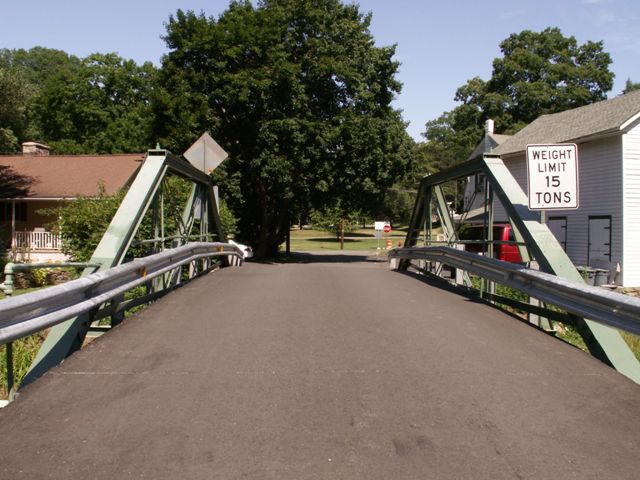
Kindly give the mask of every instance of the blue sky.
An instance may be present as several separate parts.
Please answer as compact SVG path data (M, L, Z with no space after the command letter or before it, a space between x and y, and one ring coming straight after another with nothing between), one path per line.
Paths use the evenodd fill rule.
M403 91L394 102L410 125L408 131L416 139L420 139L426 122L455 107L453 99L456 89L475 75L487 80L490 76L492 60L500 54L498 44L510 34L526 29L539 31L549 26L558 26L566 36L574 35L579 43L587 41L604 41L604 48L613 58L611 69L617 77L610 97L620 94L628 77L640 83L640 0L538 0L534 1L498 0L475 1L471 0L359 0L360 10L373 12L371 31L379 45L398 44L396 58L402 63L398 78L403 84ZM158 65L166 49L161 37L169 15L178 9L200 11L216 17L226 9L228 0L0 0L0 48L30 48L37 45L62 50L82 57L95 52L116 52L139 63L151 61Z

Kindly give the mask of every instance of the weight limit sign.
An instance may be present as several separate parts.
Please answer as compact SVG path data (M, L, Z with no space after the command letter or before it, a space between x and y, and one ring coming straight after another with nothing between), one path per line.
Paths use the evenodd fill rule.
M551 145L527 145L528 198L530 210L544 210L577 209L579 205L578 165L577 146L573 144L555 144Z

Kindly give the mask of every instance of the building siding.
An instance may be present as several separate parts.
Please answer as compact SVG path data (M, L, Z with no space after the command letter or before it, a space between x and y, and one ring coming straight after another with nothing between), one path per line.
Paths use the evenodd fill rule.
M624 155L623 160L624 182L623 206L624 216L623 232L624 238L624 258L623 273L625 286L640 286L640 166L640 121L623 136L623 147Z
M618 261L622 265L623 252L622 193L622 138L618 136L591 142L578 145L580 207L575 210L558 210L548 211L547 215L567 217L566 252L576 266L588 265L589 216L611 216L611 261L590 266L610 270L613 274ZM505 163L526 194L527 187L526 156L522 154L504 158ZM506 219L506 214L500 205L494 207L496 221ZM640 168L638 168L638 180L640 183ZM619 284L622 280L621 275L616 280ZM640 197L635 198L640 202Z

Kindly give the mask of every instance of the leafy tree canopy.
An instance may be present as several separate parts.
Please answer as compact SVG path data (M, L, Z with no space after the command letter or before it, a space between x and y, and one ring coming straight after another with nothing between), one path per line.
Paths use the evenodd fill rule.
M51 77L64 70L78 70L81 66L81 59L77 57L60 50L41 47L35 47L29 50L19 49L14 50L6 49L0 49L0 67L8 68L20 72L28 83L33 85L37 91L44 86Z
M21 143L25 141L44 141L37 119L34 115L34 106L46 82L53 76L64 70L70 70L80 66L80 60L61 51L47 48L37 47L30 50L18 49L19 50L0 49L0 153L14 153L19 151Z
M58 153L113 153L146 151L150 147L151 111L150 103L156 70L150 62L140 66L131 60L125 60L113 54L93 54L83 59L79 68L58 71L43 87L37 101L35 110L43 137Z
M313 228L317 230L326 231L336 236L336 239L340 239L342 232L349 233L357 230L362 222L363 214L359 211L345 212L344 208L340 205L340 201L335 204L330 206L326 206L322 211L316 210L312 210L309 215L309 219Z
M82 59L58 50L36 47L30 50L0 50L0 152L16 152L23 141L38 141L51 145L56 153L110 153L144 151L151 147L151 92L154 87L156 70L150 62L140 66L115 54L94 54Z
M14 153L19 147L19 138L23 138L26 134L29 125L28 110L28 106L33 97L34 92L27 80L17 71L8 67L0 66L0 153Z
M261 0L255 6L249 1L236 1L217 19L180 11L169 18L165 40L171 52L164 57L160 84L164 87L156 98L156 130L162 145L181 152L204 130L209 130L231 156L216 173L225 196L240 218L238 226L240 237L256 246L257 257L275 254L288 228L290 214L336 204L337 198L345 212L360 209L370 210L379 204L386 189L403 170L407 150L403 147L409 140L399 113L391 107L392 98L401 90L395 76L399 64L393 60L395 47L376 47L369 31L370 15L363 15L355 5L344 5L337 0Z
M494 59L492 76L487 82L476 76L456 91L455 100L462 102L455 109L428 123L425 136L445 166L465 160L483 136L486 119L494 119L497 132L509 134L514 133L541 115L558 112L606 99L606 93L612 88L614 75L608 68L612 62L610 55L603 51L603 43L589 41L579 46L573 36L565 37L558 28L548 28L540 32L524 31L511 35L499 44L503 57Z

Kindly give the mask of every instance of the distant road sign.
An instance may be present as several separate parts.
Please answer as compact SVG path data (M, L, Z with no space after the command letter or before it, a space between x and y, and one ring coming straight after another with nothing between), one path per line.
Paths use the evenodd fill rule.
M527 145L527 152L528 191L529 195L529 210L575 209L579 207L578 166L577 146L573 144L553 144L549 145Z
M391 232L391 226L388 224L386 224L385 226L384 224L383 230L386 234L387 233Z

